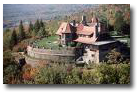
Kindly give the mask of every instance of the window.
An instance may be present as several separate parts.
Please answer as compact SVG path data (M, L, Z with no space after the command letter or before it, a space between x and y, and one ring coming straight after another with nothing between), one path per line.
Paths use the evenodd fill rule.
M95 63L93 60L92 63Z
M84 35L82 34L80 34L79 37L84 37Z
M92 49L89 50L92 51L96 52L96 50ZM90 46L90 48L91 48L91 47Z
M95 57L95 55L93 54L90 55L93 57Z
M92 34L88 37L93 37L93 34Z

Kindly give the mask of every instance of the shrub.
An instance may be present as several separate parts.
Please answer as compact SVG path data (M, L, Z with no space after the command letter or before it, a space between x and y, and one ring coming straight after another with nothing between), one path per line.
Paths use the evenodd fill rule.
M119 84L129 84L130 82L130 64L120 64L116 67L118 67L118 73L117 71L119 78Z
M10 64L14 63L13 60L14 62L14 57L12 55L10 50L6 51L4 51L3 56L3 66L5 67L9 65Z
M80 69L78 68L74 68L73 70L68 73L65 79L65 84L82 84L82 80L80 78Z
M118 75L117 75L115 67L110 65L104 64L102 64L102 65L98 67L98 72L99 70L101 74L102 74L100 82L102 84L116 84Z
M17 44L19 45L14 46L13 51L18 52L22 52L26 49L28 45L27 42L23 41L19 43Z
M37 68L39 69L39 72L36 72L33 80L26 80L26 82L24 83L31 84L64 84L129 84L130 82L130 64L114 64L109 65L107 64L93 65L92 64L90 69L89 67L91 66L81 68L80 67L76 67L72 65L64 64L53 64L52 66L48 67Z
M95 69L90 69L92 70L86 70L83 72L82 79L82 83L85 84L100 84L100 81L102 77L101 78L102 74L100 73L101 72Z
M110 53L108 53L108 55L106 57L106 62L109 63L119 63L123 61L123 58L121 53L117 51L115 50L117 49L113 49L113 51L112 49Z
M76 46L76 43L74 42L67 42L67 46L74 47Z
M17 63L15 63L14 57L12 55L10 51L6 51L5 53L4 51L3 58L3 83L6 84L14 84L21 83L20 78L21 74L20 76L20 71Z
M54 65L51 66L53 67L49 67L41 68L39 73L35 76L35 83L38 84L60 84L64 83L63 80L64 79L66 74L66 70L65 65L63 68L63 65L54 64Z
M130 64L121 64L123 63L117 64L109 64L105 63L99 64L94 64L83 67L76 67L76 66L72 64L62 63L51 63L53 64L42 66L41 66L34 68L29 65L26 64L23 68L22 71L18 71L18 66L15 64L11 64L4 68L4 83L14 83L35 84L129 84L130 82Z
M13 79L14 80L17 69L17 65L13 64L9 65L8 66L4 68L3 73L4 74L3 79L3 83L6 84L12 84Z
M110 65L106 64L103 64L98 67L98 72L99 70L102 76L101 77L100 83L103 84L129 84L130 82L130 64L114 64Z

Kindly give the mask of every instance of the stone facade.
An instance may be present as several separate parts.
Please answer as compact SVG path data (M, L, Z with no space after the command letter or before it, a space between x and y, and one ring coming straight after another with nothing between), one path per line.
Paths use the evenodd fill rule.
M98 50L84 49L86 50L86 53L84 53L83 60L84 60L86 64L93 63L99 63L99 50Z
M68 48L64 49L58 50L45 49L35 48L28 46L27 48L27 52L28 56L32 57L33 58L39 59L43 59L51 61L74 61L75 57L75 48L68 49L70 48L66 49Z
M98 63L105 59L105 56L114 48L118 48L117 45L118 47L118 42L116 41L101 41L99 42L95 42L94 44L88 45L86 46L84 56L83 54L83 59L87 64L92 63Z
M27 52L28 56L38 59L43 59L45 60L63 62L61 61L65 62L63 61L69 62L84 63L88 64L93 63L98 63L105 59L105 56L114 48L118 48L117 41L99 41L101 42L96 42L92 44L83 44L83 47L81 48L77 48L73 47L64 49L57 50L45 49L35 48L28 46L27 48Z

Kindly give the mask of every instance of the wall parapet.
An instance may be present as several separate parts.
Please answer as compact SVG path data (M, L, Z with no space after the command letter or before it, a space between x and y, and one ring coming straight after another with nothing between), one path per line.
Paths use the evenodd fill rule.
M67 59L68 60L74 60L75 58L75 48L74 47L62 49L58 50L60 49L55 50L49 49L36 48L29 46L27 46L27 52L28 56L40 59L43 59L55 61L62 61Z

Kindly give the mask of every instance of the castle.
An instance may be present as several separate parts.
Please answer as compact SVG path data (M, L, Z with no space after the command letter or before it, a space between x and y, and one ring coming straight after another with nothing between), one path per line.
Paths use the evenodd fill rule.
M99 35L106 34L107 32L107 31L104 25L100 23L99 24L98 18L94 17L91 19L91 23L87 23L86 20L86 16L82 16L82 20L80 24L79 22L79 24L75 22L75 20L72 21L72 23L63 22L60 26L56 33L58 36L59 34L60 42L63 46L66 45L68 45L66 44L73 41L75 42L79 42L87 44L91 44L95 42L96 42L99 37Z
M94 17L92 18L90 23L87 23L86 18L86 16L82 16L82 21L80 23L76 23L74 19L71 23L63 22L60 26L56 33L59 37L59 43L64 46L71 42L80 43L82 44L82 49L77 49L77 54L75 54L75 59L77 63L94 63L92 62L98 63L102 60L103 60L106 54L112 49L117 46L116 43L118 43L114 40L110 39L110 37L106 28L102 23L100 23L98 18L96 17Z
M98 63L102 61L108 53L109 52L114 48L119 48L116 41L112 39L111 38L108 34L109 34L104 24L99 22L99 19L95 17L92 18L90 23L87 22L85 16L82 16L82 20L80 23L76 23L75 19L71 22L70 23L66 22L61 23L60 27L59 28L56 33L57 36L58 34L58 41L61 46L66 47L65 49L60 48L59 50L47 49L30 46L27 47L27 52L28 56L40 59L44 59L54 61L65 61L67 62L72 61L76 63L76 64L83 63L89 64L90 63ZM70 48L69 44L74 43L75 45L71 47ZM81 44L78 46L76 45Z

